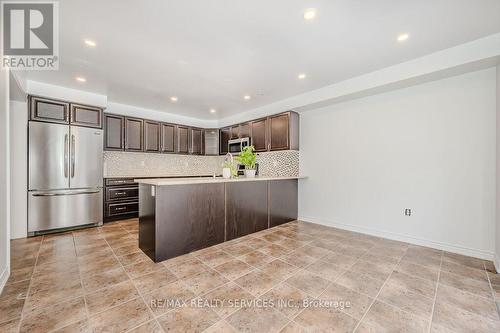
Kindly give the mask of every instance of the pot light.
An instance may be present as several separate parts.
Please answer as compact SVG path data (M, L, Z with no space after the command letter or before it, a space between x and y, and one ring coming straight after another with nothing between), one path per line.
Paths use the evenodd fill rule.
M216 109L212 109L214 108L210 109L210 113L213 113L211 114L216 113Z
M175 102L174 103L178 101L178 98L175 96L171 96L173 97L170 97L171 102Z
M316 16L316 9L314 8L309 8L304 11L304 19L307 20L311 20L315 18Z
M409 34L405 33L401 34L400 34L397 39L400 42L406 41L409 37Z
M305 73L301 73L297 75L298 79L302 79L301 80L306 78L306 74Z
M92 47L96 47L96 45L95 41L89 39L85 39L84 41L87 46Z
M244 98L244 100L250 100L251 98L251 96L250 95L246 95L242 98Z
M86 79L83 77L76 77L76 79L75 77L76 81L84 83L82 82L86 82Z

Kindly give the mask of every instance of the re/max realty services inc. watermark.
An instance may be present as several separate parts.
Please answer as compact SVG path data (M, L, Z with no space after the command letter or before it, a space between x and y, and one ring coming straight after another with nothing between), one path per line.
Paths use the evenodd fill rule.
M1 46L1 64L2 68L6 67L18 70L57 70L59 65L59 32L58 1L0 1L1 7L1 35L2 39Z

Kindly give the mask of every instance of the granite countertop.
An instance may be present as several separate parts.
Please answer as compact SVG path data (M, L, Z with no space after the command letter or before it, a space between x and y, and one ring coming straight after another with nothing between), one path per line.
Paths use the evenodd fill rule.
M201 178L165 178L143 179L135 179L135 182L141 184L145 184L157 186L180 185L199 184L225 183L230 182L245 182L260 181L281 180L302 179L306 178L305 176L287 177L263 177L257 176L254 178L249 178L243 177L227 179L220 177L215 178L211 177Z

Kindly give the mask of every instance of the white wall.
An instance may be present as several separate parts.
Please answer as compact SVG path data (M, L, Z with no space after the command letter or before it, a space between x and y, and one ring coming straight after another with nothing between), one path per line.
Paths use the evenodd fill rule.
M301 219L444 249L460 253L491 259L494 251L495 205L495 89L496 73L494 67L476 72L339 104L301 114L301 146L300 163L301 173L310 178L301 181L299 191L299 215ZM410 218L403 215L404 208L412 208L413 214Z
M9 75L8 70L0 69L0 185L0 271L0 294L8 278L10 270L10 238L9 231L10 227L9 186Z
M28 118L27 103L14 100L10 100L10 140L11 144L10 157L10 171L11 187L10 189L11 201L10 205L11 209L11 214L10 235L11 239L27 237L27 124Z

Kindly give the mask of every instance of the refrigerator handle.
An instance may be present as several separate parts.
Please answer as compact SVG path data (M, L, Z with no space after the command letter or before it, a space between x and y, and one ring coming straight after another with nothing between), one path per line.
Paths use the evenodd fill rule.
M68 134L65 134L64 139L64 177L67 178L68 178L68 143L69 145L68 138Z
M72 133L71 138L71 178L74 178L75 174L75 137Z

